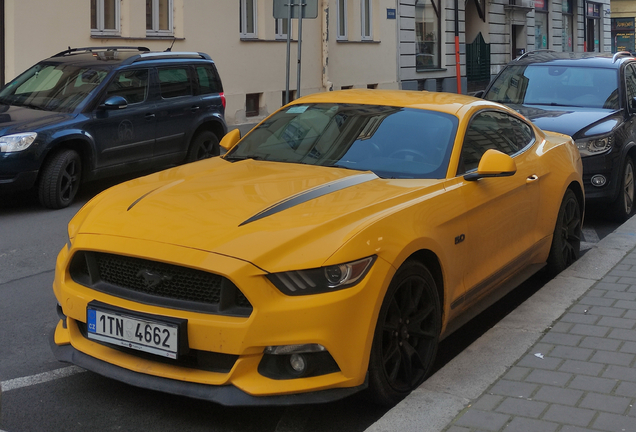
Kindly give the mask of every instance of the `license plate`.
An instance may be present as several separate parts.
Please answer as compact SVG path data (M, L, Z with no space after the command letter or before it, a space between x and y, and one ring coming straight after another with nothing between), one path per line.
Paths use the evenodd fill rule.
M87 308L87 335L89 339L105 342L174 359L178 358L180 343L180 324L156 318L132 313L114 308L104 308L89 304Z

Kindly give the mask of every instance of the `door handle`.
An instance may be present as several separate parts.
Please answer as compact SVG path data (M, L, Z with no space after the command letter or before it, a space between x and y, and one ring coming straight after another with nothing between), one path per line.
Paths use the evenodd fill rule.
M528 184L532 183L538 180L540 178L537 175L533 174L534 175L529 176L526 181L527 183Z
M154 119L155 118L155 114L153 113L149 113L145 115L145 118L148 120Z
M199 110L201 108L198 106L192 106L191 109L192 112L195 112Z

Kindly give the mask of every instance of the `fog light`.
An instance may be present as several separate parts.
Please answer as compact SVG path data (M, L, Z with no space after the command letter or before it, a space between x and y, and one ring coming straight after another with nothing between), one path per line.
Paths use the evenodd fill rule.
M301 374L306 370L307 364L303 355L299 354L294 354L290 356L290 364L293 370L298 373Z
M591 182L593 186L600 187L604 186L606 184L606 180L605 176L601 175L595 175L591 178Z

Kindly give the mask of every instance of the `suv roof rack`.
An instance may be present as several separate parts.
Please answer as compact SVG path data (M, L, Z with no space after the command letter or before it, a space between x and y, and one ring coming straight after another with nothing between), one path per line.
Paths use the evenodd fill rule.
M515 59L516 60L520 60L527 56L542 53L547 53L556 52L555 50L547 49L538 49L540 50L536 50L528 51L524 53L520 56Z
M58 57L78 52L110 51L128 50L144 52L148 52L151 50L147 47L119 46L101 46L97 47L89 47L69 48L54 55L51 57Z
M619 58L624 57L632 57L632 54L628 51L621 51L615 53L612 58L612 62L615 63Z

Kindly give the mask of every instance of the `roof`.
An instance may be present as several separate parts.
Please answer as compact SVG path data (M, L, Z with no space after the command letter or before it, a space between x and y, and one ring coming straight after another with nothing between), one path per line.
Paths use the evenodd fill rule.
M627 59L634 59L631 53L627 52L611 53L585 52L557 52L549 50L538 50L536 51L530 51L511 61L508 65L524 65L541 63L556 66L570 66L574 65L588 67L617 68Z
M136 62L148 60L179 59L188 59L211 60L208 54L197 52L183 52L173 51L154 52L145 47L111 46L104 46L100 47L91 47L73 48L57 53L45 61L83 66L111 65L111 66L132 64Z

